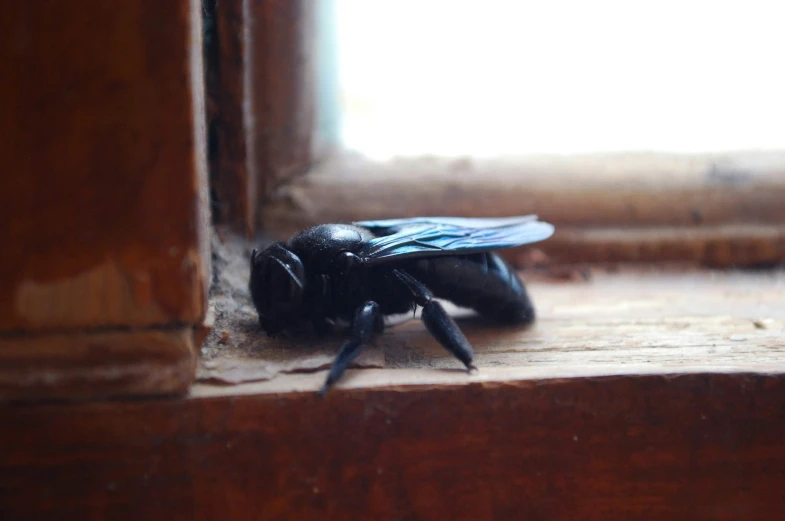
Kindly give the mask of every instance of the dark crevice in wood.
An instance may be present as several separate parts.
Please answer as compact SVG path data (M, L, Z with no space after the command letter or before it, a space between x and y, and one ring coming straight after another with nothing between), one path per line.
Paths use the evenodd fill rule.
M258 209L262 201L274 188L308 172L313 167L316 125L316 64L314 35L316 20L315 4L307 0L274 0L263 2L247 0L202 0L205 28L204 54L206 65L205 79L208 97L210 179L215 223L229 226L237 232L253 238L259 221Z
M218 192L215 187L217 182L217 172L220 161L220 147L219 128L221 121L219 81L220 73L220 59L218 30L216 16L216 0L202 0L203 30L203 51L206 95L207 145L206 151L209 171L210 195L210 201L213 223L221 223L225 217L222 211Z

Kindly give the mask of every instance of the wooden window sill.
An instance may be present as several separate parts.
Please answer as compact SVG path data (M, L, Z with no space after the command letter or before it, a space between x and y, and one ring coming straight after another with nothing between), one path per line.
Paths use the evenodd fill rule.
M523 274L539 313L535 325L524 329L502 328L488 324L462 310L453 310L475 350L479 373L467 375L456 361L435 342L418 319L390 328L365 352L335 390L350 389L479 384L498 382L596 376L694 373L785 372L785 272L726 272L677 268L636 268L607 270L600 268L584 271L578 281L564 281L538 270ZM262 393L303 392L317 390L342 340L340 336L323 340L308 337L269 339L256 329L254 313L248 301L238 303L239 311L217 327L204 347L206 352L192 396L205 396Z
M341 519L378 518L490 519L509 518L611 520L634 519L775 519L785 508L781 479L785 471L785 339L785 273L638 270L609 273L593 270L589 281L561 281L528 272L527 278L541 317L529 331L497 330L468 319L461 323L476 348L479 374L468 376L434 344L416 321L384 335L365 360L382 367L350 370L345 380L322 400L315 393L340 340L315 343L300 339L280 346L254 333L254 348L243 357L254 371L270 356L264 380L227 385L199 383L183 398L70 404L0 405L0 437L0 446L15 448L0 457L0 486L7 518L215 519L280 518ZM213 362L231 353L212 352ZM272 371L287 365L295 374Z

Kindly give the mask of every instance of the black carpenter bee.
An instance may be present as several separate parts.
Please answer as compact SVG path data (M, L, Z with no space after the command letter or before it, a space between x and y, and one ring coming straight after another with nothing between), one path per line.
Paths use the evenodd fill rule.
M528 324L534 320L535 311L524 287L511 267L491 251L540 241L552 236L553 226L532 216L505 218L473 218L434 217L355 222L351 224L328 224L311 227L296 234L287 242L278 242L259 252L255 249L251 255L249 290L263 330L270 335L311 325L319 333L327 333L337 324L350 325L350 335L334 361L320 394L325 393L341 376L363 346L383 330L385 317L414 312L420 305L424 324L437 341L464 364L468 370L474 369L472 347L457 325L435 298L448 300L461 307L471 308L481 315L505 324Z

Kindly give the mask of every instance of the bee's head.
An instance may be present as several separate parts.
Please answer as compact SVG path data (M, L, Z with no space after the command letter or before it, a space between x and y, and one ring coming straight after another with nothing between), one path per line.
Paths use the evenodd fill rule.
M261 326L267 333L272 334L279 332L298 316L301 308L305 286L305 271L301 260L281 243L277 243L260 252L254 249L251 255L250 279L249 288L254 305L258 313Z

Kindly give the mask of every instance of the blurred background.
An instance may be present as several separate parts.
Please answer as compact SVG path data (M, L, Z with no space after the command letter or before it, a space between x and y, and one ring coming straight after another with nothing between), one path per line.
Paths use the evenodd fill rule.
M337 40L342 144L376 159L418 154L488 156L551 153L555 154L629 151L698 152L781 148L785 107L785 73L781 65L785 40L783 3L774 1L714 1L704 0L650 2L557 0L553 1L333 0L332 12L324 7L323 23L332 25Z

